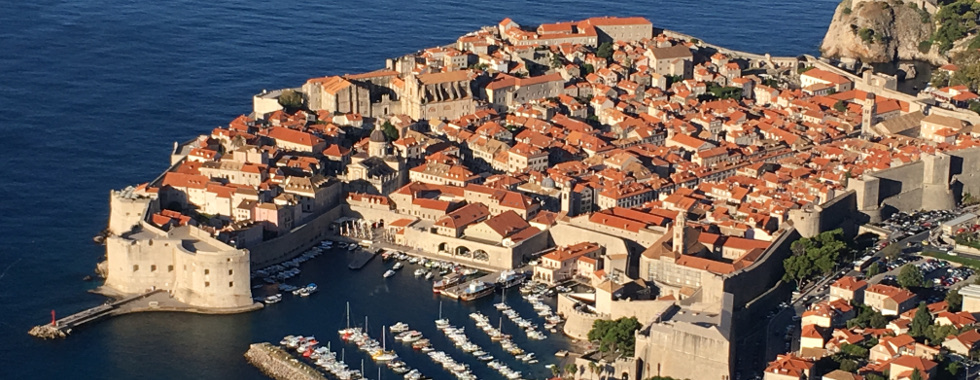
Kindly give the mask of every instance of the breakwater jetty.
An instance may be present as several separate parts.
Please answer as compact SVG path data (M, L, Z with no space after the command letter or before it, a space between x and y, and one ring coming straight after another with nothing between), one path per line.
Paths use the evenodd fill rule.
M54 321L50 324L36 326L29 330L28 334L35 337L46 339L64 338L71 333L73 329L86 323L95 321L107 316L117 314L122 307L133 302L144 299L156 293L163 292L163 290L156 290L128 297L109 303L96 306Z
M299 361L289 353L281 348L273 345L267 342L252 344L244 355L247 361L268 376L274 379L281 380L326 380L325 376L314 368Z

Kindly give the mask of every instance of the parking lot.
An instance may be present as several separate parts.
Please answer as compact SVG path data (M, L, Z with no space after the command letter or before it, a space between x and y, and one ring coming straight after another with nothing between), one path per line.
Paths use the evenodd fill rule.
M955 265L945 261L918 255L925 248L936 248L939 226L945 221L954 218L965 210L947 210L912 213L898 213L876 226L889 232L886 237L864 236L865 241L858 242L859 251L850 254L857 259L868 258L870 262L877 262L882 272L867 281L871 283L883 283L896 286L899 273L903 265L916 265L923 274L925 285L918 293L922 300L931 303L943 300L948 290L973 282L975 274L972 269ZM783 303L769 314L770 322L767 329L767 357L773 357L778 353L798 350L799 340L799 321L802 314L810 305L828 299L830 285L845 275L855 276L863 279L866 266L857 271L852 263L843 266L831 274L805 285L802 290L794 293L791 303ZM892 256L891 260L884 257L887 252Z

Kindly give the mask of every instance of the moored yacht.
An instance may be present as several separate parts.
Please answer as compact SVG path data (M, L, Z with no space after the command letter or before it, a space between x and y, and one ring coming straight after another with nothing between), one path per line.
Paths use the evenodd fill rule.
M460 294L460 298L464 301L472 301L486 296L493 293L494 289L494 285L483 281L471 281Z

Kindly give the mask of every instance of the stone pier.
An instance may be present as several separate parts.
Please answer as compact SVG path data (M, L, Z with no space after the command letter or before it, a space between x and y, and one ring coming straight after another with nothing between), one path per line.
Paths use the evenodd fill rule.
M286 351L267 342L251 344L249 348L244 355L247 361L265 374L273 379L282 380L326 380L325 376L314 368L301 362Z

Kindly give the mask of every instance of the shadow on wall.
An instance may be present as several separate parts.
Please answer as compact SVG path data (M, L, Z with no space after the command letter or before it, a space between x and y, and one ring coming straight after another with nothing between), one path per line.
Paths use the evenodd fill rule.
M879 204L884 200L889 198L893 196L901 194L903 190L903 182L891 179L878 177L880 182L879 183L879 196L877 201Z

